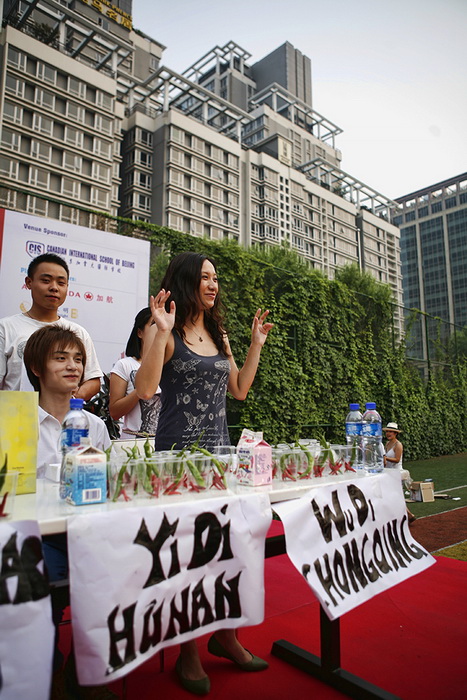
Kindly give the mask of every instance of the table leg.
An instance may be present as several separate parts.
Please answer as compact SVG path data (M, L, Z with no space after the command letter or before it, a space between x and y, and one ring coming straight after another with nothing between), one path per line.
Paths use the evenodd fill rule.
M340 620L330 620L320 605L320 624L321 658L308 652L301 648L285 640L280 640L273 643L272 653L276 656L337 689L341 692L357 700L400 700L398 697L340 668Z

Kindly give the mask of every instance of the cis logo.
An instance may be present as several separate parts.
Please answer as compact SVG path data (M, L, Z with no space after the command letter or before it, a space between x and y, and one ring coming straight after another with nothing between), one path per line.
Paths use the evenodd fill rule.
M33 258L44 253L45 253L45 244L40 242L32 241L26 241L26 251L29 256Z
M92 301L94 297L92 293L90 292L86 292L84 295L84 299L88 301Z

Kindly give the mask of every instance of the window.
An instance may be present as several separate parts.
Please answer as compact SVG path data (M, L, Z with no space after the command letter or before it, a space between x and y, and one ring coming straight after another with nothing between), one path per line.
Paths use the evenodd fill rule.
M53 110L55 106L55 98L54 94L46 90L40 88L36 88L36 94L35 99L37 104L43 107Z
M148 189L150 189L152 184L152 179L150 175L143 173L139 173L139 183L141 187Z
M65 151L64 156L63 164L66 170L69 171L81 172L82 166L82 157Z
M23 109L17 105L5 101L4 106L4 119L14 123L21 124L23 119Z
M70 197L79 198L80 196L80 183L70 178L62 177L62 193Z
M80 131L71 127L67 126L65 129L65 141L69 144L78 147L82 148L83 144L83 133Z
M152 167L152 155L148 153L144 152L140 152L140 161L141 165L148 167Z
M55 68L46 64L39 62L37 66L37 77L54 85L56 84L57 72Z
M69 101L67 104L67 116L71 119L82 123L84 121L85 111L83 107L73 102Z
M60 215L56 218L59 218L64 221L75 224L79 224L79 212L76 208L65 205L61 205L61 210Z
M20 138L18 134L8 129L4 128L2 132L2 146L10 150L17 151L19 150Z
M91 191L91 204L96 205L104 209L108 207L108 195L107 191L100 189L94 186Z
M24 97L25 84L24 81L19 80L15 78L9 74L7 74L5 83L5 87L6 91L19 97Z
M112 95L98 90L96 94L96 105L108 111L111 111L113 107L113 100Z
M112 134L112 120L106 117L100 115L96 115L95 122L95 128L100 131L106 134Z
M152 133L146 130L142 129L141 128L140 133L141 143L149 147L152 147L153 140L152 139Z
M26 55L22 53L9 45L8 50L8 64L15 67L19 70L24 71L26 70Z
M31 156L45 162L50 162L51 148L49 144L39 141L33 140L31 144Z
M29 194L27 202L27 211L30 213L42 216L45 216L47 213L47 202L43 199L38 197L30 196Z
M139 194L141 195L138 195L138 207L147 211L150 211L150 205L151 201L150 197L143 195Z
M101 182L108 183L110 175L110 168L94 161L92 169L92 175L93 179Z
M455 207L457 203L456 196L454 196L447 198L445 201L445 208L447 209Z
M81 81L73 77L68 77L68 92L81 98L85 98L86 92L86 85Z
M33 127L34 131L47 135L51 136L53 129L53 120L47 117L38 114L34 114L33 123Z
M18 163L15 161L13 161L9 158L4 157L0 157L0 174L9 177L13 179L17 179L17 167Z
M111 154L111 144L101 139L96 138L94 141L94 152L95 154L104 158L109 159Z

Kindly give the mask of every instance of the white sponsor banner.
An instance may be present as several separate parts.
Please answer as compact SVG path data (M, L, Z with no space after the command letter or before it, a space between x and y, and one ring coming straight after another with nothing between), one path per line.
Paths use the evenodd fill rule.
M24 282L28 266L32 259L43 253L51 252L57 254L65 260L70 270L68 297L59 310L59 315L81 324L89 333L94 343L100 364L104 372L109 372L113 365L121 356L133 326L134 318L140 309L148 305L150 243L146 241L87 228L68 223L6 210L0 210L0 222L3 214L3 228L0 232L0 317L27 311L31 305L31 295Z
M273 505L284 525L288 555L297 569L305 578L331 620L335 619L381 592L424 570L435 563L435 559L412 538L408 525L399 472L395 472L326 485L311 490L298 500Z
M44 563L38 522L32 521L0 522L0 696L1 700L17 700L21 698L33 698L37 700L48 700L50 691L55 632L52 617L48 580L44 572Z
M264 618L264 541L271 519L271 509L266 495L245 495L126 509L122 511L73 517L68 523L68 544L70 571L71 604L73 612L73 634L79 682L83 685L103 684L125 675L162 649L219 629L259 624Z

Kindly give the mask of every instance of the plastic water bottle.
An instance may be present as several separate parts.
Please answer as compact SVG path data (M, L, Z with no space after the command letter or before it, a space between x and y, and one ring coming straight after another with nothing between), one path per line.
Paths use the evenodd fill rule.
M88 438L89 430L89 423L85 411L83 410L84 400L79 398L70 398L70 409L66 415L62 425L61 441L62 461L60 475L60 489L59 491L61 499L66 499L67 493L65 470L65 458L68 452L81 444L81 438Z
M351 459L353 468L363 469L362 456L362 415L360 411L360 407L358 403L349 403L349 412L346 417L345 424L345 429L346 443L348 447L349 458Z
M367 472L372 474L382 472L384 467L383 457L384 455L384 450L382 442L382 426L381 417L376 409L376 405L373 401L366 404L366 409L362 417L363 458L364 467Z

